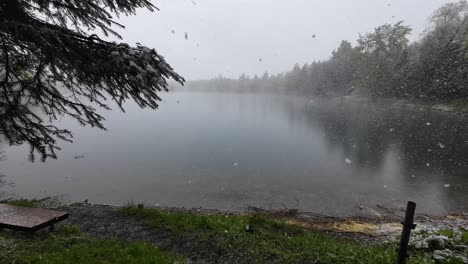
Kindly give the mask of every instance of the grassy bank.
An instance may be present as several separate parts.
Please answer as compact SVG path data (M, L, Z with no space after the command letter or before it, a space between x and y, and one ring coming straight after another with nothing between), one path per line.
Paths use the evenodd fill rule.
M261 215L226 216L220 215L207 216L203 215L195 215L182 212L166 212L155 209L129 207L124 209L125 213L142 218L146 224L155 228L165 229L179 236L188 236L195 241L200 250L210 249L210 252L222 252L229 255L229 259L236 259L243 263L395 263L396 255L395 249L397 245L393 243L377 246L371 246L357 242L331 236L318 232L311 231L295 225L288 224L282 221L271 219ZM417 255L412 258L412 263L427 263L427 259Z
M294 224L285 217L280 217L263 214L237 214L209 213L201 214L191 211L168 210L130 206L119 209L81 206L65 208L75 216L52 233L42 232L32 235L28 235L20 232L0 231L0 263L144 263L287 263L395 263L397 243L393 242L377 245L372 245L356 239L344 238L335 233L328 233ZM413 249L409 263L464 263L456 259L449 258L436 262L430 254L430 248ZM464 246L468 245L468 231L458 234L445 230L435 234L450 237L461 236ZM24 201L9 202L18 205L34 206L38 204ZM426 232L418 238L423 246L429 233ZM143 228L126 232L139 224ZM116 235L119 228L126 230L120 235ZM149 236L137 236L145 232Z
M124 243L116 240L102 240L91 237L81 232L78 227L65 225L61 227L53 233L43 232L32 235L16 232L10 232L4 231L0 232L0 263L16 263L21 264L38 263L57 264L74 263L78 264L87 263L114 263L129 264L152 263L186 263L183 258L177 257L173 254L161 251L149 243L143 242Z

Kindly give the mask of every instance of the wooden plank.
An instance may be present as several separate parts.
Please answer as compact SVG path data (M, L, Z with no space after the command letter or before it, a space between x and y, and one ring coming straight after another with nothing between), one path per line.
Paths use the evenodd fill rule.
M4 228L16 230L27 231L33 232L43 228L54 224L67 218L69 214L65 212L50 210L38 208L32 208L15 206L6 204L0 204L0 228Z

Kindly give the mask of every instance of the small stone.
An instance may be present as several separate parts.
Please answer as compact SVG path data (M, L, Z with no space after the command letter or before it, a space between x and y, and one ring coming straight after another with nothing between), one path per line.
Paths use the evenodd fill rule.
M429 249L429 246L427 242L423 241L418 241L414 243L414 247L417 249L423 250L428 249Z

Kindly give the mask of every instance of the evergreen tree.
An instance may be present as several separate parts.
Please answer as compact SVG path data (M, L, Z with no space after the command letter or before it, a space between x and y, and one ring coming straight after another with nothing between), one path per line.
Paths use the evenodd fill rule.
M96 112L97 108L111 109L106 100L114 101L123 111L124 101L133 100L141 107L158 108L159 92L167 89L167 79L171 78L182 84L183 78L178 75L155 50L139 44L134 47L124 43L108 42L94 34L98 29L106 36L112 35L121 38L114 28L123 26L114 21L114 16L135 14L136 8L157 9L147 0L83 0L79 1L59 0L1 0L0 6L0 132L11 145L29 144L31 161L37 153L44 160L49 157L56 158L57 140L72 140L72 131L56 127L53 121L64 116L69 116L82 124L104 129L103 117Z
M358 57L359 55L357 49L353 48L350 42L346 41L342 41L339 47L334 51L331 59L330 60L330 67L328 67L332 70L333 78L333 82L334 91L333 91L335 95L342 95L349 94L352 90L352 83L357 70Z

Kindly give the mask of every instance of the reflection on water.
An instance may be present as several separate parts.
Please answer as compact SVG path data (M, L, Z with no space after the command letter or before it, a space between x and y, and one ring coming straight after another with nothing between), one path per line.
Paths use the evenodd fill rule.
M454 114L431 112L342 101L328 102L314 102L292 97L253 95L177 93L166 95L159 111L141 110L129 104L127 114L107 112L107 132L86 128L65 120L63 124L76 132L74 144L64 143L59 160L32 164L27 161L27 148L5 148L8 159L0 163L0 173L8 176L16 185L8 191L24 196L67 195L70 200L88 199L100 203L123 204L129 201L144 202L154 205L240 209L247 205L271 208L285 207L336 215L354 214L359 205L401 207L409 200L416 200L420 212L438 214L467 209L468 191L468 127L463 117Z

